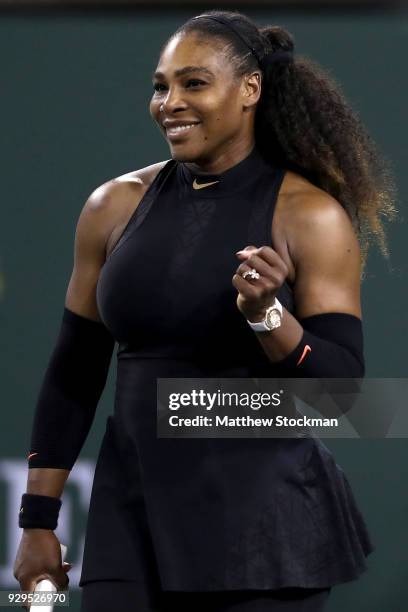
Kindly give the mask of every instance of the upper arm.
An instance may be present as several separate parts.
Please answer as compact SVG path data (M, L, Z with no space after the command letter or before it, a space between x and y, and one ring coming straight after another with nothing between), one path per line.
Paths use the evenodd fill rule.
M142 196L144 187L143 181L137 178L136 173L130 173L112 180L98 187L90 196L85 203L79 217L75 232L73 269L66 293L65 306L75 313L97 321L101 320L97 307L96 296L96 288L101 269L106 259L106 247L109 239L115 228L128 219L130 210L137 206Z
M97 321L101 320L97 307L96 296L96 288L101 269L106 259L106 249L109 239L113 237L117 240L135 209L140 202L146 190L167 161L154 164L136 171L125 174L110 181L97 188L90 196L86 202L80 214L76 228L74 248L74 264L66 295L65 306L75 313Z
M74 259L73 268L66 295L65 306L72 311L87 318L100 321L99 315L96 303L96 287L100 272L105 260L105 248L107 240L112 229L112 183L107 183L94 191L87 200L80 214L76 228L74 246Z
M348 313L361 318L360 288L361 270L359 243L348 215L339 202L324 192L316 190L303 197L299 197L296 206L291 207L292 219L290 225L290 233L287 237L289 248L296 272L293 290L297 317L302 318L318 314L333 312Z

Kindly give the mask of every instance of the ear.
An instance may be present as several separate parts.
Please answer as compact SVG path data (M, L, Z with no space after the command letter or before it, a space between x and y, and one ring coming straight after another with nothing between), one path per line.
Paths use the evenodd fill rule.
M262 75L260 69L250 74L243 77L242 85L241 88L243 100L243 108L249 108L255 106L259 100L261 92Z

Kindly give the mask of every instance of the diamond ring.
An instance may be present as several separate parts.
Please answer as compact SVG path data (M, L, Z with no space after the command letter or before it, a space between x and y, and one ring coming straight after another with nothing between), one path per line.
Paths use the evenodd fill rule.
M242 276L245 280L248 275L251 279L257 280L260 278L260 274L257 272L255 268L250 269L252 270L248 270L243 273Z

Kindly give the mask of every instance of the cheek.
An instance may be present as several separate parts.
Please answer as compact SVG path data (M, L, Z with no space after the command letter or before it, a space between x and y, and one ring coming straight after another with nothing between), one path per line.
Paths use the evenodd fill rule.
M229 125L239 120L239 116L240 116L238 104L236 102L236 97L233 93L229 96L225 96L218 104L214 114L216 124L219 126L224 124L224 123Z
M150 100L149 107L150 114L156 121L158 118L160 113L159 109L160 105L159 101L153 98Z
M206 123L209 129L219 130L234 121L236 113L234 108L231 107L231 101L227 99L221 101L218 99L213 102L208 104L207 107L203 113L203 118L206 119Z

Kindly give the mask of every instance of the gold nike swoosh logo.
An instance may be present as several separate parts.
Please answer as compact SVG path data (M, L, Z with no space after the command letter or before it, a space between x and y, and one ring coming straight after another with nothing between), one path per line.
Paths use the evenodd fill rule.
M197 190L202 189L208 187L217 183L219 183L219 181L217 181L206 183L199 184L196 179L194 179L193 184L193 189Z

